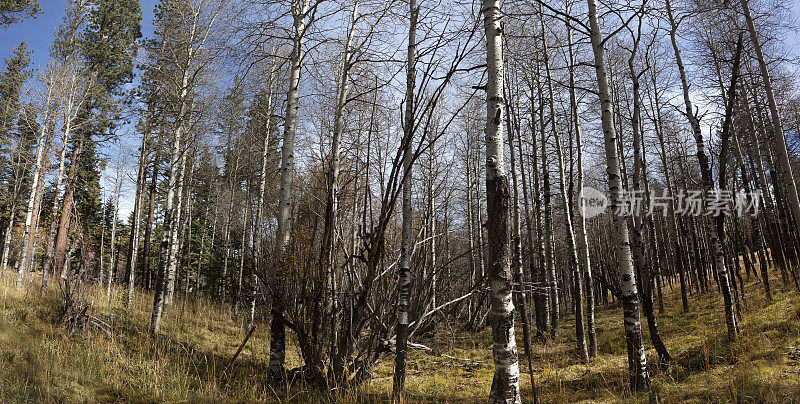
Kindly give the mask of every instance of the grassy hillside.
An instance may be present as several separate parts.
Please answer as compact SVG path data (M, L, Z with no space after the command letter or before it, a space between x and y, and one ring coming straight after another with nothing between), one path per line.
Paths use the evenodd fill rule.
M97 316L108 319L114 330L112 337L96 329L68 336L68 331L54 322L58 290L52 289L42 298L35 287L18 291L8 277L0 281L0 402L51 402L270 401L314 402L329 400L331 394L269 385L265 377L269 351L267 328L261 323L234 365L219 385L218 376L245 336L236 314L203 300L177 300L165 318L159 338L148 337L147 328L152 301L150 295L136 294L132 312L123 311L122 292L117 290L110 305L103 291L95 288L88 292ZM564 319L558 342L535 343L533 357L535 377L540 391L540 402L600 401L607 402L649 401L655 393L664 402L800 402L800 298L795 290L782 291L777 279L774 304L766 305L759 282L753 277L747 288L741 340L731 345L724 341L725 329L719 294L691 298L691 313L681 314L678 290L665 295L667 310L659 319L663 337L675 363L666 371L656 369L657 358L653 349L648 350L648 360L654 372L653 393L633 396L627 386L625 347L620 308L604 307L596 312L600 356L589 365L581 364L573 350L572 320ZM412 351L409 365L408 390L415 402L472 402L486 400L492 376L489 329L471 335L444 323L434 334L418 342L433 348L432 352ZM392 377L392 358L387 356L376 370L373 380L358 391L348 393L341 401L388 402ZM523 395L530 399L530 385L525 358L521 357ZM286 352L291 366L298 365L297 348L289 345Z

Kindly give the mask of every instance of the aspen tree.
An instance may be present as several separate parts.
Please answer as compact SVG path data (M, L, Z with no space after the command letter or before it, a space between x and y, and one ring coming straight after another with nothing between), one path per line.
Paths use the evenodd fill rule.
M271 378L280 380L284 377L285 347L285 322L283 310L283 284L287 269L286 255L289 245L291 230L291 215L293 195L295 158L294 154L300 81L302 67L304 38L308 26L307 22L310 0L292 0L291 13L293 20L292 51L290 59L290 70L284 118L284 129L280 173L280 189L278 205L276 240L274 247L274 263L271 278L272 304L270 330L270 348L269 371Z
M630 241L626 218L613 212L615 251L620 282L620 289L624 315L625 335L628 348L628 362L630 382L633 389L644 390L649 388L650 378L646 363L638 304L639 300L630 246ZM624 190L620 172L618 148L619 141L613 120L614 113L604 55L604 43L600 28L596 0L587 0L590 25L590 33L602 112L602 120L610 197L610 207L614 212L620 204Z
M519 387L519 367L514 328L513 279L509 264L509 187L504 159L503 122L505 118L504 79L503 34L501 26L500 0L483 0L482 5L487 54L486 58L487 64L486 104L487 118L485 129L486 143L486 183L487 205L488 253L488 278L490 290L490 316L489 323L492 327L493 355L495 369L489 399L490 403L522 403Z

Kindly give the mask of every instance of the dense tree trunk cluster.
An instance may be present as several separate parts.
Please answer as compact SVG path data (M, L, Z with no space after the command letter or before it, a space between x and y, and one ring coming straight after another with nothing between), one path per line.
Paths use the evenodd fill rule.
M594 317L597 306L621 306L627 357L631 390L649 390L651 376L674 362L658 317L665 312L665 293L680 293L682 312L692 312L696 295L720 295L714 314L725 320L728 341L739 338L747 306L745 281L757 277L769 302L775 288L800 289L800 202L797 189L798 115L788 108L798 103L798 89L773 39L782 14L764 2L698 2L667 0L606 4L594 0L443 2L286 1L160 0L150 32L141 33L139 4L132 0L71 0L45 66L32 67L27 43L12 48L0 74L0 245L2 273L21 288L35 280L45 295L49 278L58 280L66 319L86 307L79 290L89 282L102 285L110 302L130 312L137 289L153 293L149 332L157 338L176 303L204 297L228 308L244 329L269 328L269 375L275 386L296 383L344 392L369 379L379 359L394 357L393 402L405 402L411 348L445 324L471 332L491 328L494 374L488 397L492 403L522 403L521 372L528 372L534 402L537 394L532 345L558 340L574 341L576 359L590 366L602 352ZM12 9L0 9L0 29L38 11L33 2L12 2ZM287 345L296 343L302 366L287 366ZM645 352L651 346L658 352L659 366L648 365ZM522 330L520 353L515 324Z

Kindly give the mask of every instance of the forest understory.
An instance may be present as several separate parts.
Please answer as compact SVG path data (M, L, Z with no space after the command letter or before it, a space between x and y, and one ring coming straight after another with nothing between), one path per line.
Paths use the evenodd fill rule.
M245 337L241 315L202 298L177 299L164 318L163 333L154 338L142 326L150 316L151 294L136 292L130 313L123 309L124 288L114 291L110 305L103 287L90 287L86 292L95 316L108 325L79 327L74 333L55 322L59 291L53 286L43 298L34 285L18 291L8 276L0 282L0 325L0 402L235 402L248 401L285 402L390 402L392 387L393 354L385 354L370 381L342 396L297 384L277 390L268 382L269 336L267 324L260 321L236 361L221 378L221 374ZM670 349L674 361L667 370L657 368L658 358L645 331L645 343L652 379L652 390L633 394L629 387L620 307L614 301L597 307L598 356L583 365L574 348L574 317L563 318L557 341L534 341L532 357L539 402L651 402L657 395L662 403L693 402L760 402L787 403L800 401L800 296L792 284L775 286L772 305L765 301L761 284L754 275L746 281L746 308L742 303L741 338L732 344L727 343L719 292L693 297L689 314L682 314L679 287L665 285L665 312L658 317L666 346ZM442 318L435 330L416 342L418 348L409 350L407 390L409 402L482 402L492 380L491 333L488 327L473 333ZM287 368L301 365L296 340L287 339ZM520 385L523 397L532 398L529 372L521 365ZM780 279L780 274L772 270L773 279ZM527 363L524 354L520 354L520 363Z

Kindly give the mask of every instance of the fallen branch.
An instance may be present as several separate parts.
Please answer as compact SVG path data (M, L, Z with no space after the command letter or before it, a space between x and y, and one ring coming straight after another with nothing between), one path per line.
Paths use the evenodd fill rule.
M243 349L247 342L251 336L255 328L255 325L253 325L248 332L245 337L243 341L234 355L223 370L217 381L217 385L221 382L225 375L227 371L237 358Z

